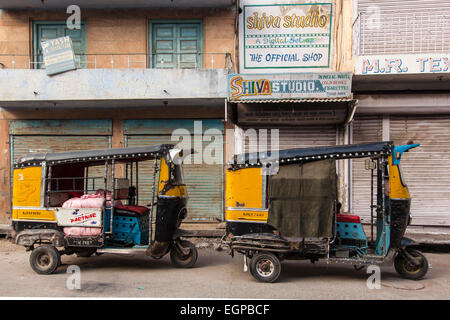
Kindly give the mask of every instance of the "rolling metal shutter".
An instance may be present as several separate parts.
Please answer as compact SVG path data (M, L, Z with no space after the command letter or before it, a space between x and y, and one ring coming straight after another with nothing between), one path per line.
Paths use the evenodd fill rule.
M28 153L55 152L75 151L93 149L106 149L110 147L110 136L33 136L23 136L16 135L12 136L13 154L15 160Z
M352 213L360 216L362 221L366 223L370 223L370 209L371 201L370 197L371 193L371 170L365 170L365 162L366 158L361 159L351 159L352 175L352 184L351 188L352 200ZM355 144L382 141L382 115L376 115L374 116L356 116L352 122L353 128L353 143ZM376 178L373 186L376 188ZM374 201L377 199L374 195Z
M450 51L450 34L448 30L450 26L450 2L439 0L410 0L406 1L394 0L357 0L357 10L359 21L355 23L355 27L359 25L360 40L356 46L359 46L359 55L366 55L410 53L442 53Z
M11 159L13 161L28 153L35 153L58 152L110 148L112 131L112 122L109 120L10 120Z
M223 218L223 164L203 164L183 164L184 181L186 185L189 198L188 203L188 219L193 220L211 220ZM150 133L155 132L165 133L166 132L171 132L172 128L185 128L189 130L193 121L191 120L158 120L143 120L138 123L134 121L125 121L126 145L129 147L168 143L177 145L177 141L171 141L171 134L136 134L145 131ZM146 205L150 202L154 163L152 160L147 163L143 163L139 165L139 204ZM221 121L214 120L212 126L219 129L223 134L223 125ZM217 156L223 161L223 144ZM203 141L203 150L211 142ZM194 148L193 138L191 135L191 144ZM210 121L210 125L212 120L205 120L203 123ZM143 127L149 130L142 130Z
M409 189L412 199L411 211L413 216L412 223L416 225L450 225L450 115L440 116L392 116L390 120L390 131L391 139L398 145L406 144L410 139L421 145L402 156L401 165L403 177Z
M336 145L336 137L337 131L335 125L325 125L321 126L305 126L291 127L273 128L279 130L279 150L294 148L303 148L319 146L331 146ZM242 130L255 129L257 134L259 133L259 129L267 129L267 145L270 149L271 143L271 128L242 127ZM243 142L245 152L253 151L257 147L251 139L246 138ZM257 151L264 151L267 149L263 147L263 149Z

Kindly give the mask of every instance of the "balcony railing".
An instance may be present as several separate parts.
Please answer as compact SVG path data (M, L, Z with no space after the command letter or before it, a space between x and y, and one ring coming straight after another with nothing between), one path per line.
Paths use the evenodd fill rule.
M135 53L125 53L78 54L74 55L77 68L82 69L122 69L145 68L209 69L224 69L231 70L233 67L233 61L230 53L211 52L199 53L186 53L160 52L155 54ZM0 69L45 69L44 65L42 55L6 54L0 54Z

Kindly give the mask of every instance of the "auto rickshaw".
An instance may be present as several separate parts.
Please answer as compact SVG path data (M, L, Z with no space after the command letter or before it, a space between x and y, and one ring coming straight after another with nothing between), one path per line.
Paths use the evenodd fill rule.
M75 254L84 257L96 254L110 253L119 254L144 253L158 260L170 251L170 259L175 267L193 267L197 259L197 249L191 242L181 239L187 232L179 229L182 220L186 217L187 191L183 180L181 162L192 150L174 149L173 145L163 144L151 146L55 153L29 154L17 160L14 165L13 176L13 203L12 223L15 234L14 239L16 244L24 246L27 251L31 251L30 262L32 269L39 274L52 274L61 263L61 255ZM147 177L140 173L139 168L151 175ZM139 194L147 194L147 199L139 199Z
M229 246L232 257L235 251L244 255L244 270L249 269L254 278L263 282L275 282L281 273L281 260L289 259L317 261L322 259L329 263L351 264L357 269L369 265L394 265L397 272L407 279L421 279L428 271L428 262L425 256L413 247L414 241L403 236L411 220L410 208L411 198L400 170L400 161L403 153L420 145L415 143L396 147L392 142L375 143L299 149L279 150L277 156L273 153L248 153L235 156L227 171L226 200L226 216L227 232L222 241ZM370 225L371 238L367 237L359 216L342 212L338 195L336 165L337 160L365 158L366 169L371 171L371 205L366 209L371 212Z

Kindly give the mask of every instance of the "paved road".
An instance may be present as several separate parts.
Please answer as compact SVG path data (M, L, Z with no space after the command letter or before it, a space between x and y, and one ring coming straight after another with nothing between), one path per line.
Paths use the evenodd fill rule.
M355 271L352 266L338 265L328 265L321 263L312 264L306 261L283 261L283 270L278 282L271 284L260 283L254 280L249 273L243 273L242 255L237 255L233 258L223 251L219 252L209 249L200 249L197 267L190 269L176 269L172 267L168 256L158 261L144 256L135 256L104 255L87 258L80 258L73 256L62 256L62 265L54 275L38 275L31 270L28 262L29 252L4 240L0 240L0 297L107 297L164 298L223 298L318 299L450 299L450 254L426 254L432 266L425 280L413 281L399 278L392 267L383 267L381 277L381 289L368 289L366 285L367 274L365 270ZM69 265L77 264L81 270L81 290L67 290L66 283L69 276L66 272Z

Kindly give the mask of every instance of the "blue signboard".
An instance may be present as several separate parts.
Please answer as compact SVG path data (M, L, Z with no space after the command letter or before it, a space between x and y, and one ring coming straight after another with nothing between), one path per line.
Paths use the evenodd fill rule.
M76 69L74 52L73 50L71 38L68 36L52 39L41 42L44 63L46 70L47 75L51 75L56 74L67 71Z

